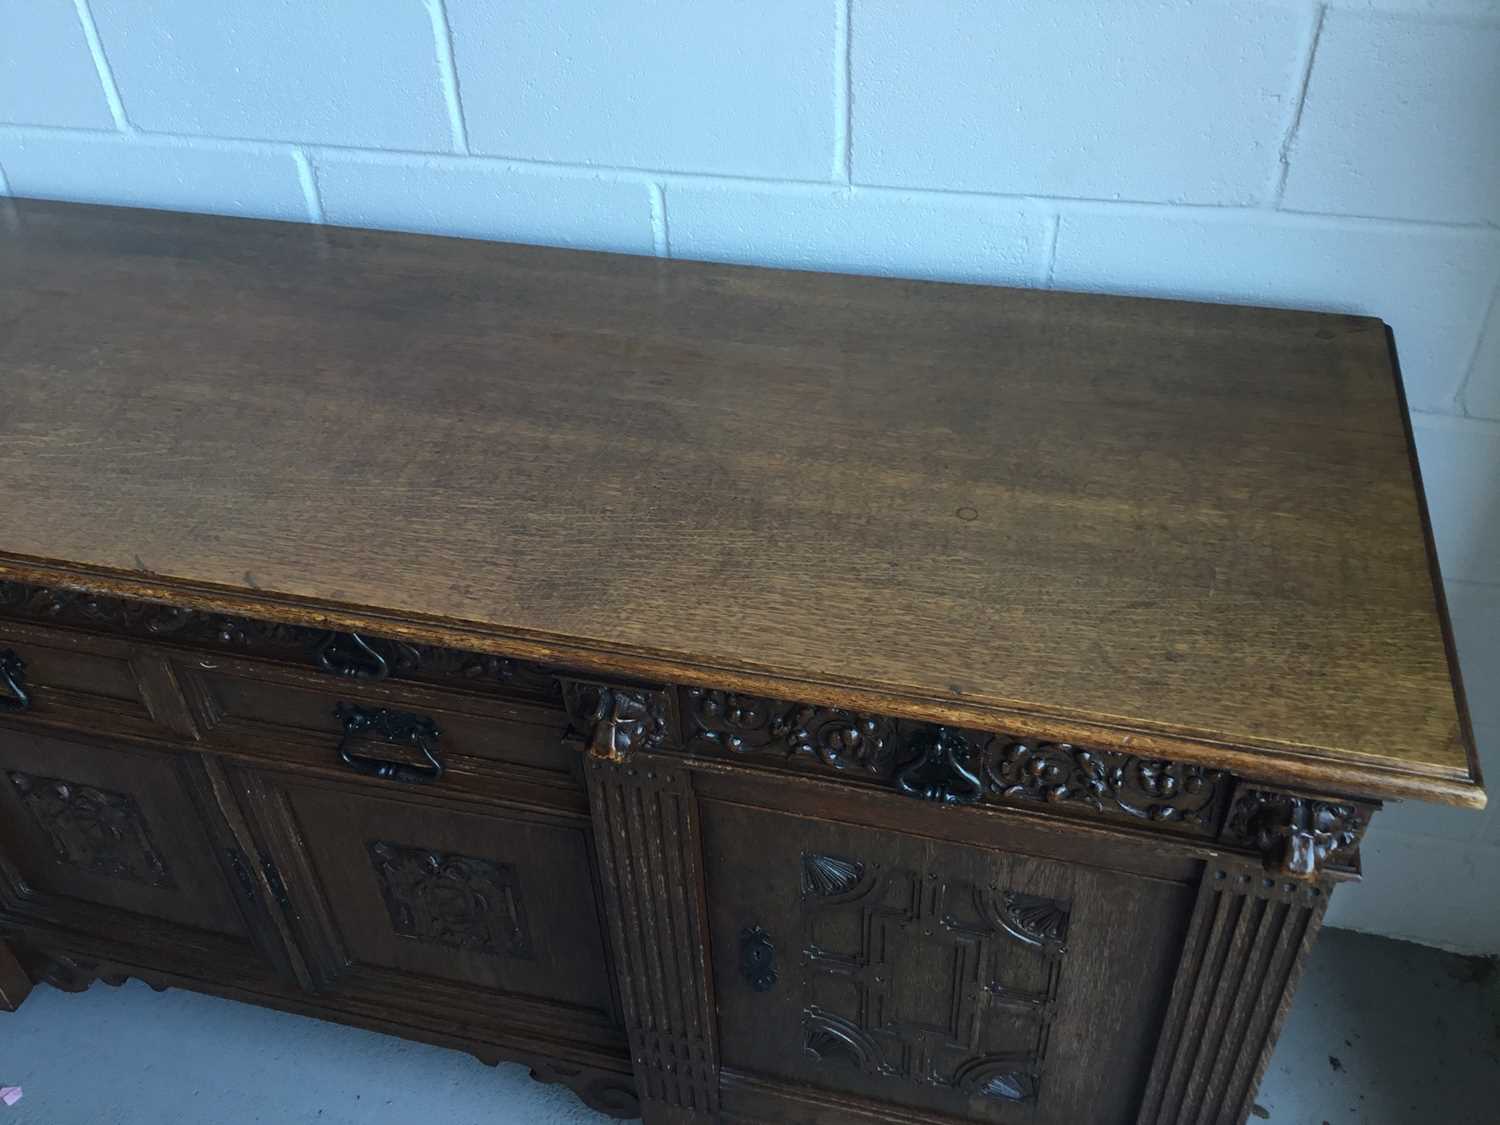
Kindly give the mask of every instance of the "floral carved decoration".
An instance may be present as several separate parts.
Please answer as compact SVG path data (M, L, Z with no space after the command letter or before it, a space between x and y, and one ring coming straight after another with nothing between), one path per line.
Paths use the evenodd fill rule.
M1228 795L1230 778L1224 771L1121 753L901 721L861 712L782 702L738 693L696 688L684 692L685 733L689 752L733 756L777 755L792 766L837 771L887 782L906 795L947 805L989 801L1050 804L1178 827L1203 836L1215 833Z
M882 776L894 765L897 726L893 720L854 711L780 702L731 692L696 688L688 690L689 749L722 751L736 755L779 752L790 758L809 759L834 770L853 770Z
M176 881L153 841L139 805L131 795L57 778L40 777L13 770L7 776L21 804L47 839L56 862L95 876L131 882L154 888L176 889Z
M1112 752L1096 751L1061 743L1012 741L991 750L986 767L988 779L997 794L1013 800L1078 804L1099 812L1116 812L1140 819L1158 822L1173 822L1202 829L1210 829L1227 781L1223 771Z

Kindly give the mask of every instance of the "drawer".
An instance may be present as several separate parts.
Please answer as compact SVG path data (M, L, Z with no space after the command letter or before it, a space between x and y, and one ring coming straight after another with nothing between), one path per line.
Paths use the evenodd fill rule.
M69 727L112 735L158 736L169 733L191 738L191 726L174 701L162 660L146 648L119 639L60 629L56 630L0 620L0 719Z
M583 790L576 752L562 745L568 719L562 709L391 680L371 682L211 655L177 655L173 665L205 744L302 766L333 769L382 781L451 786L466 778L486 777L568 791L576 804Z

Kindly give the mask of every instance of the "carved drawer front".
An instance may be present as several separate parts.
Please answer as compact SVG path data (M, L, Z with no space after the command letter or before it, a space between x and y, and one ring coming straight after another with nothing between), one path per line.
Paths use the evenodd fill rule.
M153 689L145 664L151 658L127 642L65 630L43 629L0 620L0 719L25 721L119 734L159 735L173 730L172 713Z
M175 667L206 744L241 748L300 763L346 768L356 773L376 772L372 762L390 763L395 780L451 783L458 774L498 766L526 783L567 790L569 803L578 804L582 787L575 754L562 746L567 717L560 709L391 681L377 683L206 656L191 660L179 658Z
M916 1110L984 1122L1123 1123L1133 1119L1193 901L1193 887L869 828L817 821L710 801L704 803L704 846L723 1066L789 1085L901 1104Z
M254 962L246 906L253 910L253 892L241 891L237 875L247 862L215 813L199 762L191 755L80 744L38 732L0 728L0 909L14 924L64 927L157 951L156 961L179 967L177 950L192 952L224 969L226 958Z
M459 1024L502 1031L526 1024L567 1037L621 1042L613 1003L586 818L473 811L413 798L414 789L394 790L389 797L335 782L258 770L243 770L254 819L277 860L291 918L326 993L377 1004L404 1019L448 1030Z

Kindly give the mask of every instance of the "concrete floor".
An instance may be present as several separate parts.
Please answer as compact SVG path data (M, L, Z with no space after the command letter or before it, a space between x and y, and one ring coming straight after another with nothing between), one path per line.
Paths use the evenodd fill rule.
M248 1125L252 1123L339 1125L502 1125L597 1125L608 1120L583 1108L566 1090L533 1083L521 1067L486 1068L467 1055L183 992L154 993L136 981L116 990L99 984L81 996L40 987L18 1014L0 1016L0 1085L23 1085L25 1098L10 1110L0 1106L0 1125ZM1493 964L1345 931L1326 931L1312 960L1252 1117L1286 1125L1468 1125L1490 1125L1500 1118L1500 990Z

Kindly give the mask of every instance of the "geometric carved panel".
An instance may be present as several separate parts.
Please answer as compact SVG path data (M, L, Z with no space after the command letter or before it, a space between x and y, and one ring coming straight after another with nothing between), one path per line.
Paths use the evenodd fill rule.
M175 880L153 844L141 811L133 798L125 794L53 778L37 777L16 770L7 774L22 803L49 840L56 862L99 876L139 883L151 887L175 888Z
M1067 935L1068 904L1057 900L946 877L943 873L887 868L840 856L803 854L800 883L803 926L803 1049L821 1060L841 1063L867 1073L1014 1102L1033 1102L1037 1097Z
M517 882L512 867L485 859L374 840L367 845L394 931L400 936L425 943L501 956L531 959L534 953Z

